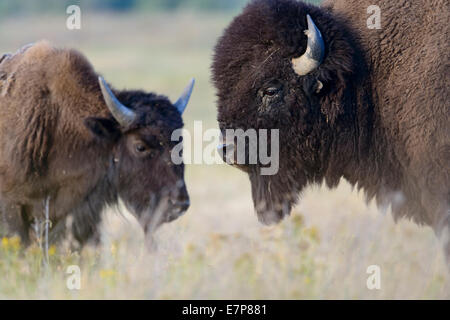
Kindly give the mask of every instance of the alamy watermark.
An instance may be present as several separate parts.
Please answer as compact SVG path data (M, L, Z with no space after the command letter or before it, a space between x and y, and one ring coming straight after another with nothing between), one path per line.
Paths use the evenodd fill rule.
M77 5L71 5L67 7L66 12L69 15L66 21L66 25L67 29L72 30L77 30L81 29L81 10L79 6Z
M69 275L66 281L66 285L67 289L72 290L80 290L81 288L81 270L79 266L77 265L71 265L67 267L66 272Z
M211 128L203 131L203 126L201 121L194 121L194 130L192 135L188 129L180 129L176 130L172 133L171 140L179 143L171 150L171 159L174 164L207 164L207 165L227 163L231 165L260 165L261 169L261 175L274 175L278 173L279 167L279 129L249 129L244 131L243 129L226 129L223 135L219 129Z
M371 275L367 278L366 285L369 290L380 290L381 288L381 268L377 265L371 265L367 267L366 273Z
M370 16L367 20L367 27L370 29L377 29L377 30L381 29L381 10L379 6L375 5L372 5L367 8L367 14L371 15Z

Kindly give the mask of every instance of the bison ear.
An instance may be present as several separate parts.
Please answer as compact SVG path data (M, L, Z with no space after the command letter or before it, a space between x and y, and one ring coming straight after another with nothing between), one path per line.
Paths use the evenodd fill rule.
M303 83L303 88L307 96L311 97L311 96L315 95L319 95L324 87L324 83L317 78L312 76L309 77L306 77Z
M344 112L343 107L341 101L343 99L344 89L335 86L332 88L328 85L326 81L322 82L318 77L311 75L304 77L303 86L303 90L307 96L309 98L313 101L317 102L323 115L325 116L327 123L333 125L335 121L340 114Z
M85 126L97 137L102 139L106 139L113 140L121 133L118 127L116 122L112 120L105 118L89 117L84 120Z

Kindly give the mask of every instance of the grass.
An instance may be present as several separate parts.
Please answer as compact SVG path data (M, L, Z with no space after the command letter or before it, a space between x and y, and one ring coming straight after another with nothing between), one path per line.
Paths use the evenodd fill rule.
M103 245L99 248L87 248L80 254L68 251L62 247L51 247L50 265L45 269L41 251L37 245L24 249L16 238L0 240L0 298L61 299L101 298L128 299L224 298L337 299L450 299L450 277L440 245L429 228L421 228L408 221L394 223L390 215L380 213L373 204L366 205L362 196L343 181L337 190L331 191L319 186L308 188L289 219L274 227L263 227L258 223L252 207L249 181L245 175L225 165L206 166L187 165L186 181L191 197L192 206L185 216L159 230L156 235L157 248L150 253L144 249L142 232L133 219L118 215L108 209L103 227ZM0 21L0 52L13 51L27 43L45 38L61 46L75 47L85 53L97 70L118 88L142 88L165 94L175 100L191 76L196 76L197 85L185 117L186 128L192 129L194 120L202 120L204 128L217 127L214 91L211 85L209 69L214 43L232 16L209 13L180 12L154 15L94 15L83 12L82 31L65 30L65 16L22 17ZM381 290L367 290L367 267L375 264L381 267ZM68 290L66 284L70 276L66 272L69 265L79 265L81 270L81 290Z

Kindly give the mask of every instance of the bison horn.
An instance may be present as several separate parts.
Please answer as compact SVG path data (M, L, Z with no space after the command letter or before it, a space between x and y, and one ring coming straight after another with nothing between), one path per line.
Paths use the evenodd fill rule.
M180 113L181 114L183 113L189 101L190 97L192 93L195 82L195 80L196 79L192 78L189 83L187 87L186 87L181 95L178 99L174 104L174 105Z
M325 45L320 31L315 24L311 17L307 14L308 30L304 30L308 38L307 48L305 53L301 57L292 59L292 63L294 71L299 75L302 76L306 75L314 70L319 67L323 60L325 52Z
M99 77L99 82L103 96L103 97L108 108L116 120L122 127L126 128L132 125L136 119L136 113L132 110L121 103L116 97L111 90L106 82L103 77Z

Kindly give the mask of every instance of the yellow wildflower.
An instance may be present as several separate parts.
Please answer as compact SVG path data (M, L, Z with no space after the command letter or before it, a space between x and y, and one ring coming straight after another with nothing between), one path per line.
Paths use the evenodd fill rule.
M12 249L17 251L18 250L19 250L21 245L21 241L19 237L18 236L14 236L9 239L9 244Z
M9 245L9 239L7 237L3 237L1 243L2 248L7 249L8 249Z
M116 272L115 270L109 269L103 269L101 270L100 271L100 277L101 279L105 279L112 278L114 275L115 277Z
M56 253L56 247L55 245L51 245L48 250L48 255L50 256L54 256Z
M317 228L313 226L314 227L309 228L308 233L311 239L318 242L320 241L320 237L319 232Z

